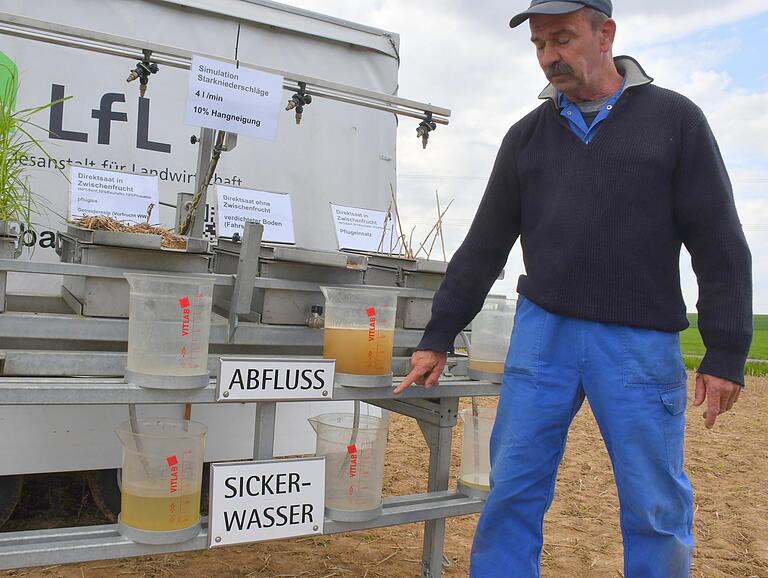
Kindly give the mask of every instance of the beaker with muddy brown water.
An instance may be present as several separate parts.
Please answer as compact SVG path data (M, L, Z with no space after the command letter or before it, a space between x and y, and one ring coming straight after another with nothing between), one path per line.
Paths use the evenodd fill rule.
M321 287L325 300L325 312L323 357L336 360L336 382L341 385L364 387L389 387L393 384L391 370L397 300L396 290L341 287Z

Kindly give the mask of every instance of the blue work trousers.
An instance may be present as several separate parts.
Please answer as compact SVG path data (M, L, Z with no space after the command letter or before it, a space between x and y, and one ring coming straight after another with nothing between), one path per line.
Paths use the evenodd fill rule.
M565 449L568 430L586 395L610 456L620 501L620 520L624 549L624 577L629 578L689 578L692 549L693 492L683 468L685 410L687 398L686 375L680 351L678 334L593 322L551 314L521 296L518 306L491 443L491 490L478 524L471 555L471 578L539 578L544 516L553 499L557 470Z

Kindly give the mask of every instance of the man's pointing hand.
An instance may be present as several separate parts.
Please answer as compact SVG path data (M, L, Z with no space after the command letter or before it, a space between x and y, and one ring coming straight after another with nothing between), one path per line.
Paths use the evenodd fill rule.
M397 387L394 391L395 394L399 394L414 383L430 388L438 384L439 379L446 364L447 360L447 353L426 350L415 352L411 358L411 371Z

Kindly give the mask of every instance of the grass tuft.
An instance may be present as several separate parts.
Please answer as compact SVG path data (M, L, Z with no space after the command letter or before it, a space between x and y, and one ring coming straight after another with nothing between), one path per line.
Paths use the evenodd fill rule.
M17 72L4 64L0 64L7 72L10 79L6 84L0 98L0 220L21 222L27 228L31 227L32 216L37 213L33 192L28 185L26 158L33 152L39 152L47 157L51 158L40 142L32 133L32 129L47 130L33 123L32 119L37 113L72 97L67 97L44 105L15 111L15 96L19 85Z

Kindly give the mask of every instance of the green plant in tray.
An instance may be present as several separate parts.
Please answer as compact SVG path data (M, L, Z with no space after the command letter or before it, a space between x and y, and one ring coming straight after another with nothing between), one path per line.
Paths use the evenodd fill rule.
M32 133L34 128L46 132L48 130L34 123L32 119L36 114L70 97L38 106L15 110L16 96L19 85L18 71L9 59L0 52L0 221L17 221L28 229L32 223L32 217L35 213L35 196L28 184L28 171L30 167L26 166L24 160L34 151L51 158L42 144Z

